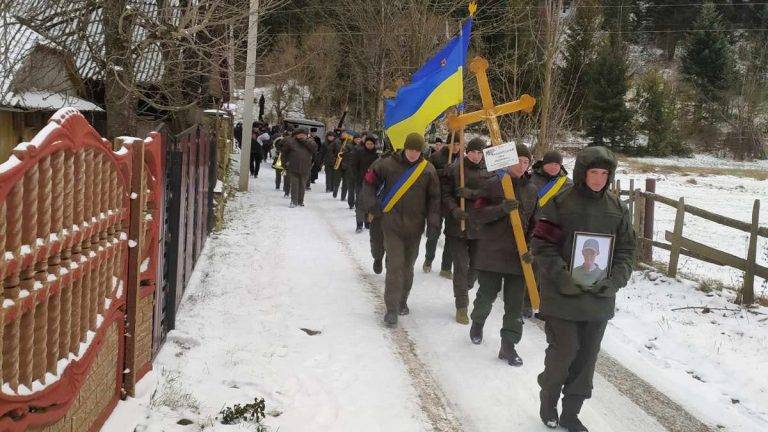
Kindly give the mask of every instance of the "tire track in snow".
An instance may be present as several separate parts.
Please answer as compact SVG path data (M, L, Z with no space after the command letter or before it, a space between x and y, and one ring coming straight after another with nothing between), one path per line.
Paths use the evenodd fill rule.
M412 385L417 394L421 410L428 420L433 431L440 432L463 432L464 429L449 400L445 395L438 382L432 375L428 367L418 356L415 343L408 333L401 325L390 331L390 338L398 355L401 359L411 380ZM326 223L332 235L342 247L345 254L349 257L359 277L364 283L366 291L375 301L375 312L379 318L385 314L385 303L378 283L354 256L348 240L342 236L328 219L326 214L320 209L312 207L313 211Z

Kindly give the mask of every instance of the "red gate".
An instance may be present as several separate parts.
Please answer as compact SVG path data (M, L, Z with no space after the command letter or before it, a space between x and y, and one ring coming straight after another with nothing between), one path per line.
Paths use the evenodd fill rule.
M75 109L61 109L31 142L17 145L10 160L0 166L0 271L2 307L0 311L0 386L0 431L23 431L31 427L51 425L57 430L85 431L98 429L116 404L125 383L129 392L133 383L149 368L149 355L142 355L144 331L151 351L152 295L156 273L158 223L162 199L162 141L158 135L132 143L113 153L111 144L100 136ZM125 336L124 322L132 330ZM148 317L142 308L149 302Z

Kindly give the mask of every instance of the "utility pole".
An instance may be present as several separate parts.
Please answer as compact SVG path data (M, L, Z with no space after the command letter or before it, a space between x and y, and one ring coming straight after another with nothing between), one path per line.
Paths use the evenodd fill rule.
M259 0L250 0L249 23L245 77L245 90L244 95L242 139L240 161L240 167L239 190L242 192L248 190L249 176L250 151L251 147L252 125L254 118L253 107L255 79L257 41L258 27Z

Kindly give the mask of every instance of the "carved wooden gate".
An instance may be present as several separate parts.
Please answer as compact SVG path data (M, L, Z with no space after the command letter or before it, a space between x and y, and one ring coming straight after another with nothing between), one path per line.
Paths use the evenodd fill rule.
M44 430L97 431L124 391L131 392L135 382L150 368L153 292L155 287L159 213L163 196L162 141L156 133L145 140L129 141L117 151L91 127L78 111L64 108L55 114L48 125L30 142L17 145L10 160L0 166L0 279L3 283L0 289L0 347L0 431L20 431L40 427Z

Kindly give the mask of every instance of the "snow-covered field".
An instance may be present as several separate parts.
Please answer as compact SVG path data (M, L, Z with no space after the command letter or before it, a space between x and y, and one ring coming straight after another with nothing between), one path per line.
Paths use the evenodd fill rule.
M103 430L108 432L127 431L255 430L253 425L223 426L214 419L222 407L264 396L269 413L264 423L273 431L436 431L433 404L423 393L434 394L449 420L454 419L466 431L545 431L539 420L536 375L543 369L544 334L533 321L527 321L519 351L526 365L513 369L496 358L502 309L498 301L487 324L484 344L475 347L468 339L468 327L454 323L451 281L417 271L409 304L413 314L400 320L402 331L393 332L381 326L381 298L384 276L371 274L367 233L354 234L354 214L341 202L322 192L324 186L318 183L307 195L305 208L289 209L280 192L273 190L272 170L264 170L261 178L252 181L250 193L240 194L228 205L228 227L208 241L178 315L177 329L171 332L155 362L152 374L140 384L138 397L122 402ZM750 312L719 309L736 309L728 292L700 293L692 282L672 280L654 273L636 272L629 286L619 293L617 314L606 335L603 349L706 423L730 431L768 431L768 376L763 369L768 351L768 310L761 308ZM598 375L594 398L586 403L582 418L592 431L659 431L663 428ZM404 341L410 345L421 366L400 351ZM690 306L708 306L709 314L700 309L670 310ZM194 425L177 425L180 419L189 419ZM322 332L313 336L301 328ZM421 367L427 375L413 375Z

